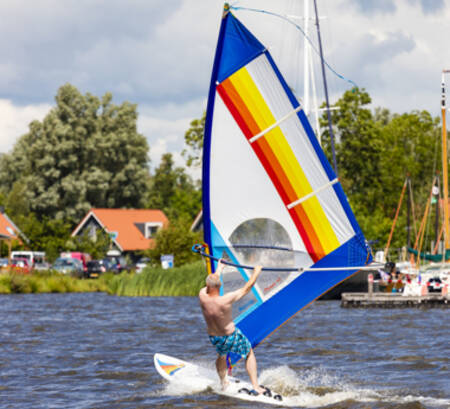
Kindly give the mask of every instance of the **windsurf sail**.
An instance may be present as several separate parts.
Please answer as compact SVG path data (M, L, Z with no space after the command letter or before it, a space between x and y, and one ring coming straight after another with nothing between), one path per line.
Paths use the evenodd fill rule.
M249 339L254 347L301 309L344 280L357 272L356 266L363 266L371 261L370 251L341 186L323 152L299 103L281 74L267 49L230 11L225 5L214 62L207 107L203 156L203 212L204 238L213 257L226 259L236 267L228 267L223 275L223 290L227 292L243 286L253 272L242 267L260 265L265 267L252 291L234 307L234 322Z

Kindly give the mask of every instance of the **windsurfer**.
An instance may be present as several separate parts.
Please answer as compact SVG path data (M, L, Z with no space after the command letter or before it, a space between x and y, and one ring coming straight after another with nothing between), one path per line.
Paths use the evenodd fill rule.
M228 383L227 378L227 368L226 357L228 352L232 352L237 354L246 359L246 369L255 392L255 394L264 393L265 389L258 385L257 378L257 365L255 355L248 339L235 325L232 319L232 304L241 299L250 292L262 270L262 266L256 266L248 282L240 289L220 295L221 280L220 277L224 267L220 259L216 272L208 276L206 280L206 286L200 290L199 297L201 307L206 323L210 341L215 347L218 354L216 362L216 367L221 383L223 390L227 387Z

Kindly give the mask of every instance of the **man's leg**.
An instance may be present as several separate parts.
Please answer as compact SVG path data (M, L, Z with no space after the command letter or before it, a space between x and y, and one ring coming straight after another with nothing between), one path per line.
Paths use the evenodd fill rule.
M218 355L218 357L216 361L216 367L220 380L222 387L224 391L228 384L227 378L226 380L227 371L226 356L222 356Z
M263 393L265 390L258 385L257 376L257 365L255 355L252 348L251 348L250 352L247 357L246 362L246 368L251 382L254 389L255 390L259 393Z

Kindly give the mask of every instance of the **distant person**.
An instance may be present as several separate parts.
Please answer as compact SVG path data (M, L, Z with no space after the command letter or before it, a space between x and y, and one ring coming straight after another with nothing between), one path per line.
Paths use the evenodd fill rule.
M226 357L228 352L232 352L239 355L246 360L246 367L253 389L250 394L257 395L267 390L258 385L257 378L257 365L255 356L250 343L246 336L237 328L232 320L232 304L241 299L250 292L262 270L262 266L256 266L248 282L241 288L223 295L220 295L221 282L220 277L224 267L220 259L215 273L209 275L206 279L206 286L200 290L199 297L201 307L206 323L210 341L215 348L218 354L216 362L216 367L223 390L228 386L227 375L227 368Z

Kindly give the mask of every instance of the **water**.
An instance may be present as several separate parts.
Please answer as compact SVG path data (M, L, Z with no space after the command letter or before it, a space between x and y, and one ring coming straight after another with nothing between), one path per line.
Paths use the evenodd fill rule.
M230 408L253 408L251 403L219 396L195 384L188 388L167 384L153 368L153 353L160 352L212 367L215 353L208 340L196 298L133 298L109 296L102 294L38 294L0 296L0 408L6 408ZM260 371L260 381L287 396L286 401L297 407L344 408L394 408L413 409L450 407L449 309L420 310L416 309L341 309L338 302L325 301L316 303L296 316L255 350ZM247 378L241 363L233 375Z

